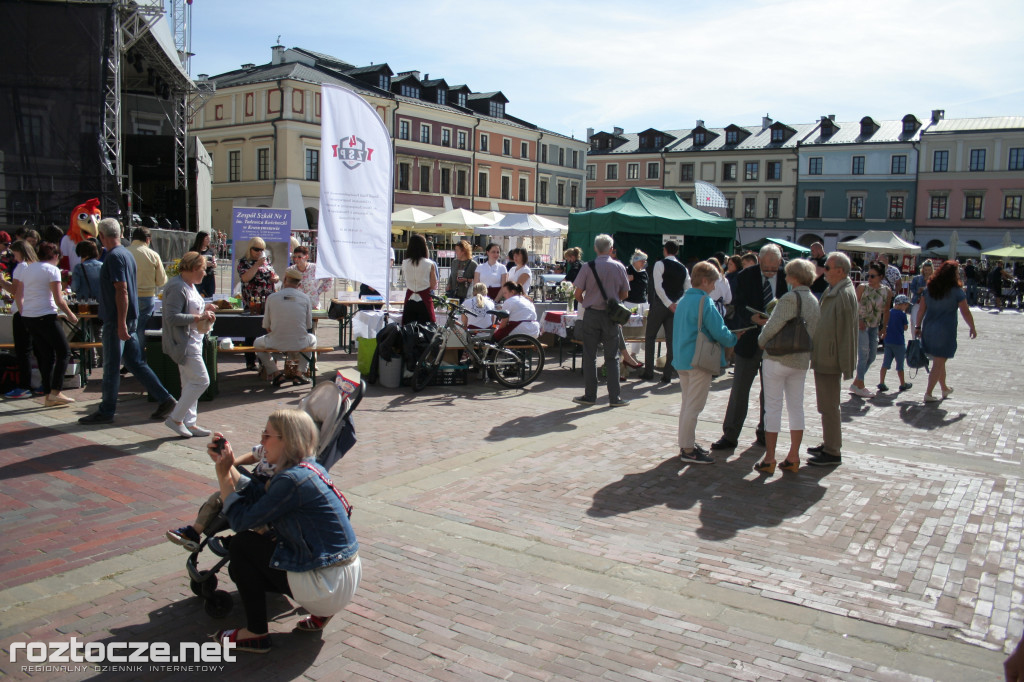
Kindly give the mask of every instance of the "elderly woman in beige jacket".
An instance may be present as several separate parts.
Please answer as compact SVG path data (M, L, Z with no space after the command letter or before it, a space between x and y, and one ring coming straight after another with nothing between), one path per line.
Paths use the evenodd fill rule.
M789 452L781 467L785 471L796 472L800 462L799 454L804 428L804 411L803 406L806 377L811 358L811 352L800 352L783 355L765 353L761 368L765 408L764 415L766 451L763 460L753 467L759 472L770 475L774 473L776 466L776 445L781 426L783 402L787 406L791 440ZM792 289L779 299L769 319L755 314L754 323L764 325L757 340L762 349L779 333L787 322L799 316L803 318L809 335L813 337L819 321L819 304L809 288L816 276L816 266L809 260L796 259L789 262L785 267L786 281Z

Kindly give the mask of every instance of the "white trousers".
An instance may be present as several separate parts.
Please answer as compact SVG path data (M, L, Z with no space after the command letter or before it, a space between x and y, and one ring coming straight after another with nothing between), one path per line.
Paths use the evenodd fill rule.
M785 365L765 354L762 364L762 372L765 409L764 423L766 432L781 432L783 402L786 406L788 411L789 429L795 431L803 431L805 426L804 409L803 405L805 381L807 373L807 369L795 369Z
M180 397L175 408L171 413L170 418L176 422L181 422L187 426L195 426L197 418L197 405L199 398L210 385L210 379L200 351L195 352L190 348L186 356L184 364L179 365L179 372L182 388Z
M278 370L278 366L274 354L260 351L272 346L268 341L268 334L255 339L253 345L257 352L257 356L269 375L277 374ZM307 342L303 349L309 347L315 347L317 344L317 337L313 334L307 334ZM299 371L304 373L308 365L308 361L300 355L298 355Z
M680 448L688 450L693 448L695 443L695 430L700 413L705 407L713 375L706 371L699 368L689 370L677 370L680 381L681 395L681 404L678 431L678 441Z

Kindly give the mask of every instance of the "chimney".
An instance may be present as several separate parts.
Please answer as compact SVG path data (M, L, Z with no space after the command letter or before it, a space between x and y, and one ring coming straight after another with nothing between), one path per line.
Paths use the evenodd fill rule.
M198 82L199 81L204 81L209 79L209 75L207 74L198 74L196 78Z
M587 141L589 142L591 138L592 138L594 134L594 130L592 127L588 127L587 130Z
M284 63L284 57L285 47L279 44L272 46L272 64L279 64Z
M429 73L425 73L427 74L424 74L423 79L425 81L429 80Z
M931 111L931 120L933 124L938 122L944 119L944 110L936 109Z
M624 131L624 129L620 127L614 127L613 130L613 134L616 135L622 135Z
M835 121L836 115L834 114L830 114L829 116L828 114L828 119L833 122Z
M241 64L241 68L246 70L251 69L255 67L255 64L251 63Z
M771 126L774 121L766 114L762 120L762 130L767 128Z
M705 126L705 121L700 119L699 119L697 120L696 121L696 127L701 128Z

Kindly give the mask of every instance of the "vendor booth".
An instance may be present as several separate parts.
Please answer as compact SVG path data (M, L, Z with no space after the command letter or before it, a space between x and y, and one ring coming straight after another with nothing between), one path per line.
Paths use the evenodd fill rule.
M782 250L784 256L787 260L795 258L807 258L811 253L810 249L795 243L780 238L766 237L746 244L741 247L746 250L757 252L766 244L774 244Z
M735 219L715 217L684 202L673 190L632 188L611 204L589 211L570 214L567 245L582 248L585 260L594 257L593 244L595 236L604 233L614 237L618 258L627 263L634 249L642 249L654 262L662 257L662 244L665 235L683 236L678 259L684 262L693 258L704 259L719 251L730 253L733 248L736 231Z
M837 249L844 251L850 251L866 253L904 254L916 255L921 252L921 247L903 240L893 232L883 231L868 231L854 239L837 243Z

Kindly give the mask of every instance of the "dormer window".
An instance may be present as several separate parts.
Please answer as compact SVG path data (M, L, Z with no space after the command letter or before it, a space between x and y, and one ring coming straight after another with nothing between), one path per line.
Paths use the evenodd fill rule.
M656 136L654 142L654 147L656 148L660 148L663 146L664 142L664 138L661 136Z
M780 127L772 129L771 136L771 142L784 142L785 140L784 129Z
M442 105L447 105L447 97L448 91L444 88L437 88L437 104Z
M911 114L907 114L902 120L902 130L904 135L913 135L920 126L920 122Z
M459 92L456 96L456 102L457 106L462 107L466 107L467 101L467 96L465 92Z
M738 131L732 130L726 131L726 144L737 144L739 140Z
M504 104L500 102L492 100L489 104L489 115L494 118L504 118Z
M905 120L903 123L903 133L909 134L915 132L916 126L913 120Z
M650 138L646 136L640 138L639 142L640 148L650 148Z
M860 121L861 129L861 137L867 138L872 136L877 131L879 127L870 117L865 117Z
M694 146L701 146L706 144L706 133L702 131L694 133Z
M387 75L382 73L379 77L379 87L384 90L390 90L390 77Z
M401 95L406 97L418 99L420 95L420 91L418 87L412 85L404 84L401 87Z

